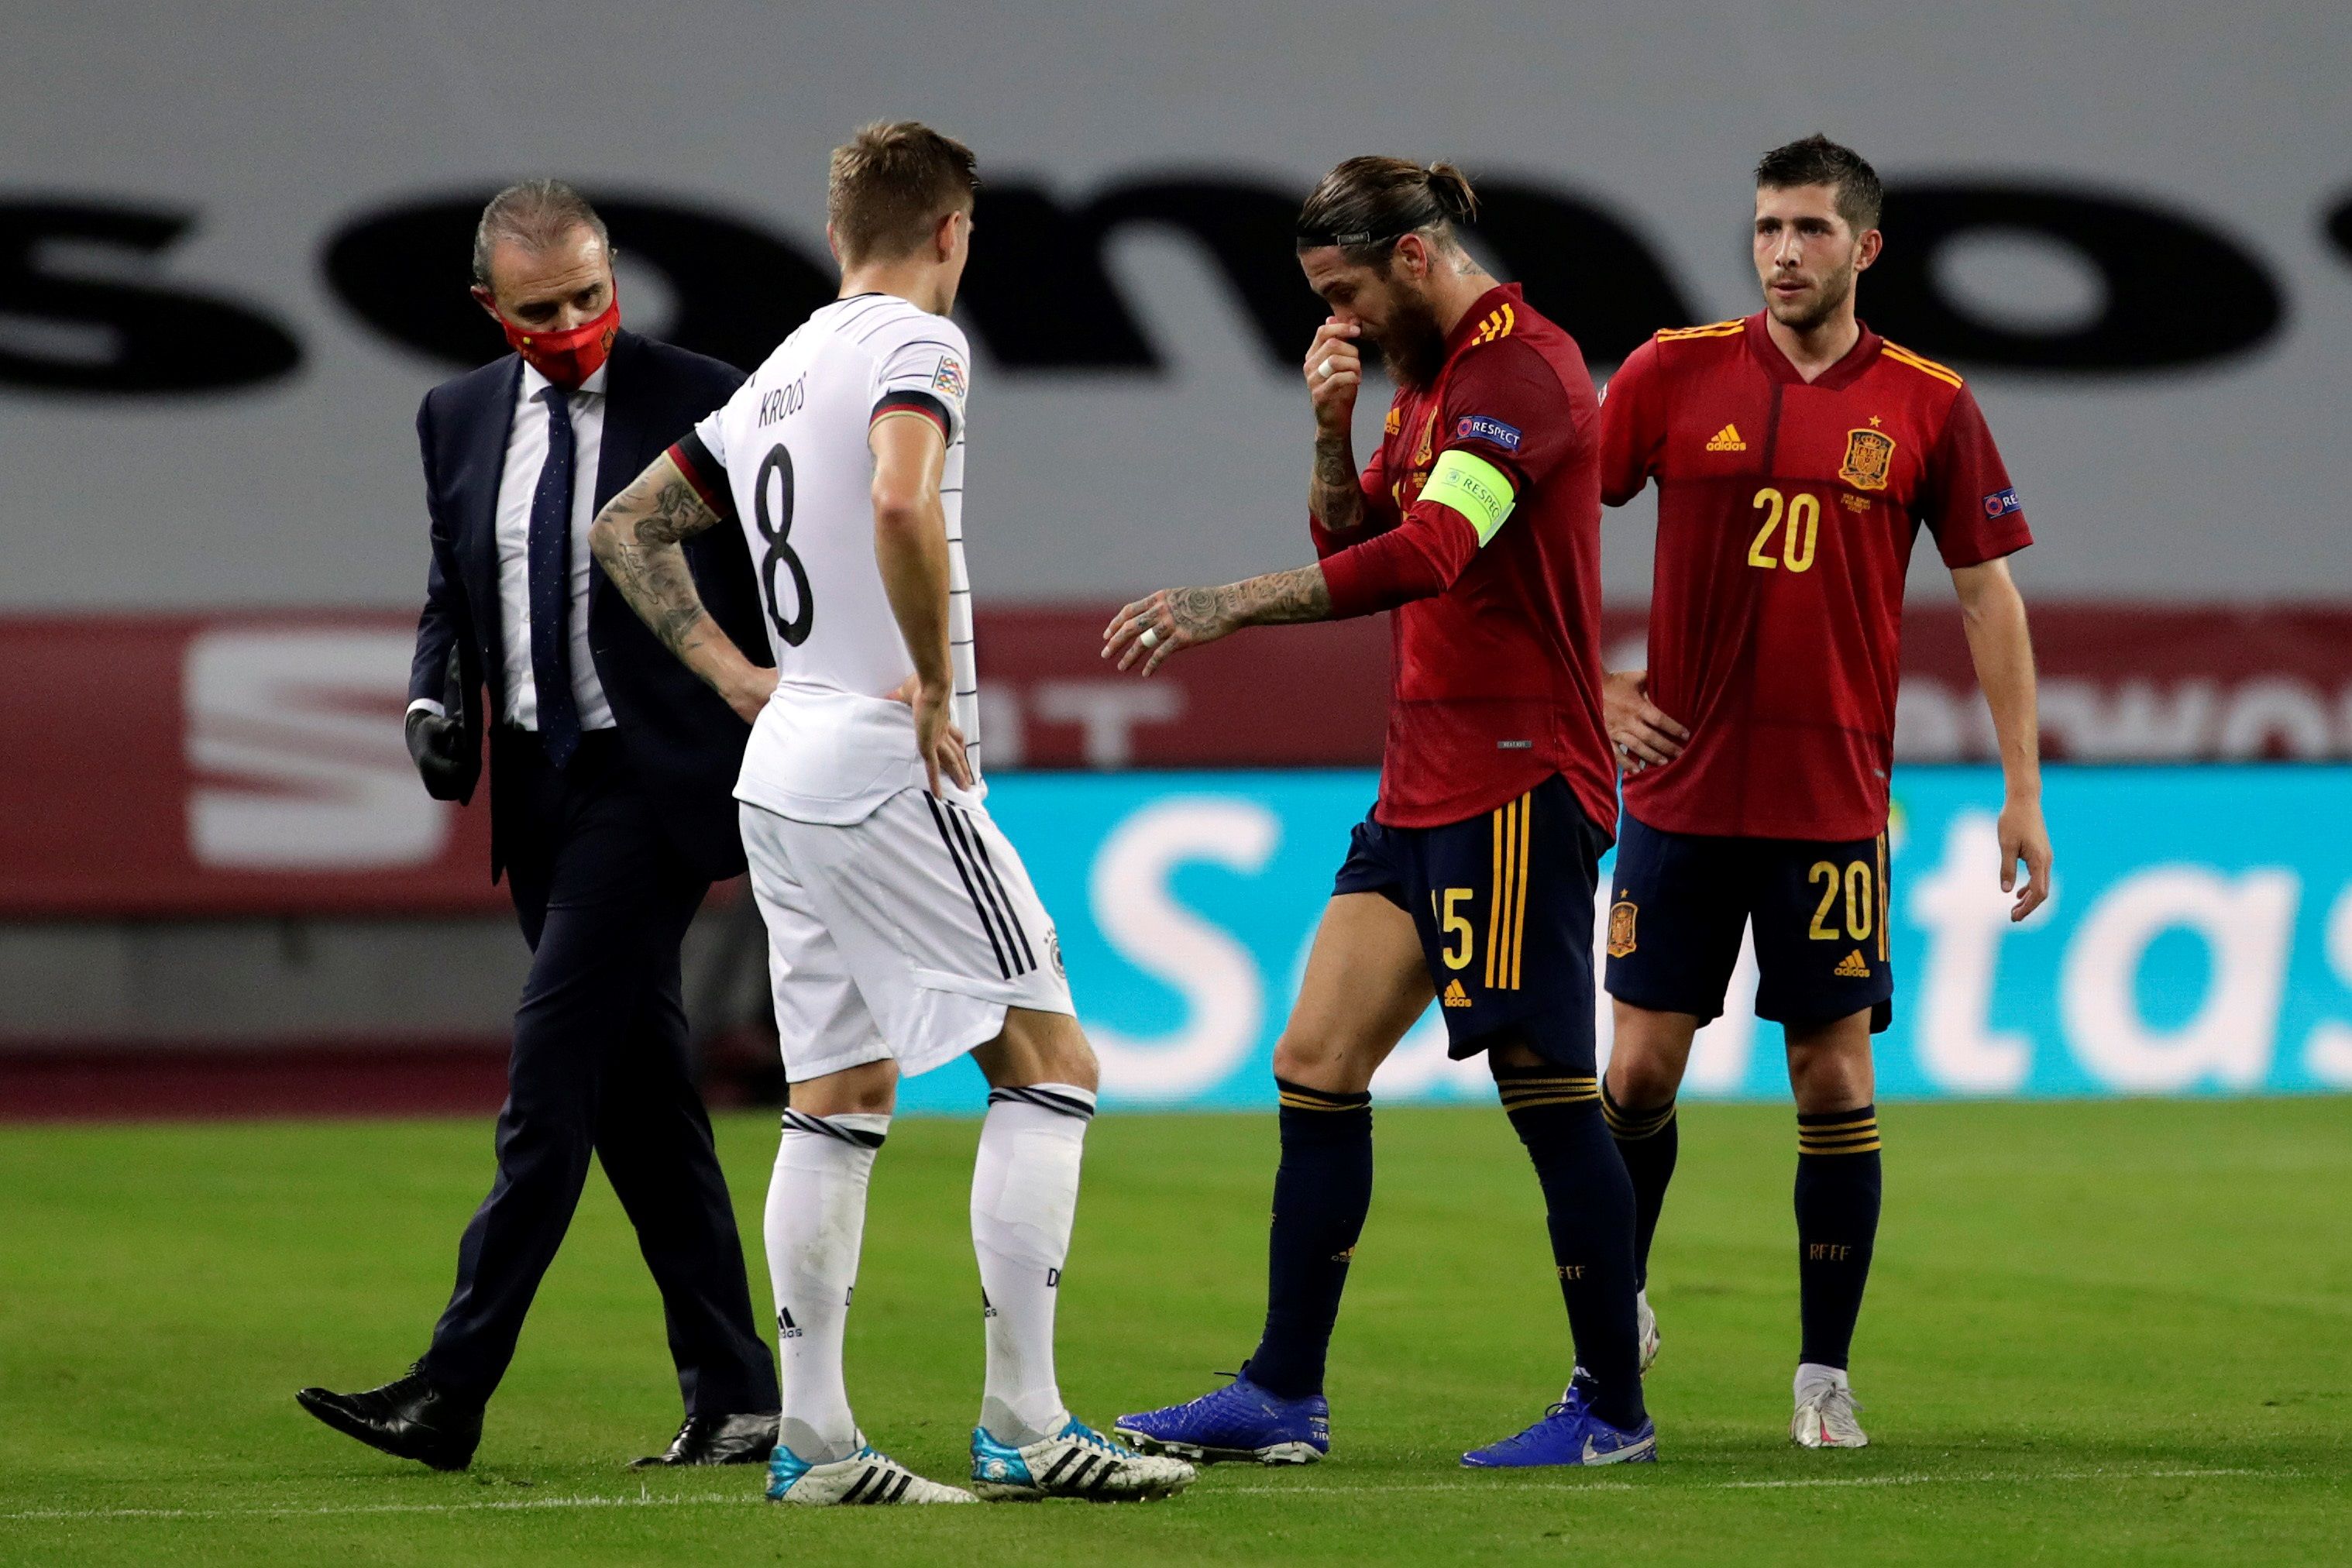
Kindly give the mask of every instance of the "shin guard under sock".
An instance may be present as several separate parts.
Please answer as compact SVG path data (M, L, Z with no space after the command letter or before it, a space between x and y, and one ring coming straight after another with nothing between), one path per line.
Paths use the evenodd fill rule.
M1281 1157L1276 1179L1269 1249L1268 1308L1263 1339L1244 1370L1247 1378L1283 1398L1299 1398L1321 1393L1327 1352L1351 1258L1370 1207L1372 1173L1370 1096L1317 1090L1279 1079Z
M1678 1122L1675 1101L1670 1098L1662 1106L1629 1108L1619 1103L1603 1082L1602 1111L1632 1183L1634 1203L1636 1289L1645 1287L1649 1258L1664 1196L1674 1173L1678 1154Z
M1799 1115L1800 1152L1794 1194L1800 1244L1801 1334L1801 1362L1844 1370L1868 1275L1881 1206L1881 1146L1874 1105L1850 1110Z
M1634 1201L1632 1184L1604 1121L1597 1079L1549 1067L1496 1067L1495 1075L1504 1107L1531 1158L1545 1196L1551 1244L1579 1364L1588 1376L1587 1396L1596 1415L1622 1430L1637 1428L1645 1417L1639 1368L1633 1256Z

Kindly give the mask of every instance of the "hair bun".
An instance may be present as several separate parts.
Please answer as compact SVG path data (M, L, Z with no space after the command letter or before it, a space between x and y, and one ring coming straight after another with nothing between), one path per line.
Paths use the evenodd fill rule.
M1458 166L1443 161L1430 164L1425 174L1427 189L1442 214L1451 222L1464 224L1474 221L1478 209L1478 202L1467 177Z

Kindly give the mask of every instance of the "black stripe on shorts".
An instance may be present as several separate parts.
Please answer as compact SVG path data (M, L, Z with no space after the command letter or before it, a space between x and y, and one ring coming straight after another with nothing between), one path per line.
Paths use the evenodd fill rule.
M979 866L985 879L992 885L1011 930L1011 936L1018 942L1022 960L1016 966L1016 973L1025 973L1036 967L1036 960L1019 917L1016 905L995 870L980 828L962 809L950 803L949 808L959 826L969 831L971 849L976 850Z
M983 903L982 893L958 844L957 839L937 799L926 791L923 798L934 819L934 823L964 886L999 965L1002 978L1010 980L1014 973L988 906Z

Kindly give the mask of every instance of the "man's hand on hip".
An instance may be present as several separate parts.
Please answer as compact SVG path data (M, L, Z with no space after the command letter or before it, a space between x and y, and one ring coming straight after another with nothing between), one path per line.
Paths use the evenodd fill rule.
M1610 672L1603 678L1603 703L1605 726L1621 761L1622 771L1638 773L1652 765L1661 765L1679 755L1689 738L1688 729L1650 701L1647 669Z
M912 699L919 746L931 794L939 795L942 773L965 791L972 788L974 781L966 753L964 736L952 721L952 694L949 683L927 684L919 681Z
M731 710L747 724L754 724L772 696L779 680L779 672L774 667L760 667L741 660L741 667L722 677L718 689Z

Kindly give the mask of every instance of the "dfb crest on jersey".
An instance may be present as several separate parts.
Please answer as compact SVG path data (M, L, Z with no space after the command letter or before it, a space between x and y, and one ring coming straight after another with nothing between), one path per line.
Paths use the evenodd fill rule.
M1637 948L1636 935L1637 906L1630 900L1621 900L1612 906L1609 914L1607 952L1610 957L1624 957L1633 952Z
M1848 442L1839 478L1856 489L1871 490L1886 489L1896 442L1890 437L1876 429L1857 428L1848 431Z

